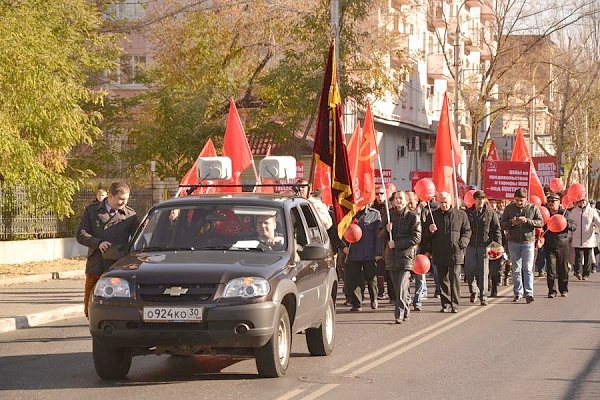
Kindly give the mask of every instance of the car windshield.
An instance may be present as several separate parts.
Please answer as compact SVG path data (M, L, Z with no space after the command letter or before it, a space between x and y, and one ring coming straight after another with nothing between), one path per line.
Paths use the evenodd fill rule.
M285 237L286 228L281 209L275 207L236 205L197 204L199 205L174 208L164 207L157 208L151 211L142 223L142 228L135 237L133 242L132 251L138 252L192 250L235 250L264 251L282 251L287 249L287 241Z

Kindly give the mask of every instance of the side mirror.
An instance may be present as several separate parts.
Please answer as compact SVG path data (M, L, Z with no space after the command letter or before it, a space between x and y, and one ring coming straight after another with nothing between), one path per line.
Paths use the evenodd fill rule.
M303 250L298 252L302 260L322 260L326 258L328 254L329 248L325 245L316 243L312 243L304 246Z

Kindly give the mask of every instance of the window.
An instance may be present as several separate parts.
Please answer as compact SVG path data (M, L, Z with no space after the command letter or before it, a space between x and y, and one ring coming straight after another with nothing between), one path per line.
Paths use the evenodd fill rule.
M112 20L139 20L143 18L145 14L145 8L140 0L126 0L110 5L105 15L106 18Z
M308 232L308 236L309 242L313 242L324 243L323 238L318 224L315 216L309 206L305 204L306 205L301 205L302 212L307 222Z
M146 55L124 55L119 58L117 67L111 75L111 83L116 84L137 84L141 83L140 75L146 65Z

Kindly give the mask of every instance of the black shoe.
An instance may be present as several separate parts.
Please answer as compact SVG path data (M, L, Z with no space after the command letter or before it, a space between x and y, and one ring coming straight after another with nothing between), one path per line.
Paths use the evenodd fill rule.
M449 313L451 308L449 307L451 306L443 306L441 310L440 311L440 312L445 313Z
M354 307L354 306L349 310L352 312L358 312L362 311L362 308L360 307Z
M578 273L574 273L574 275L577 279L581 280L582 278L580 274Z
M458 309L457 307L453 307L451 310L452 313L458 313Z
M561 292L561 297L568 297L568 292L564 291L566 292Z
M477 293L471 293L470 297L470 301L471 303L475 303L477 297Z
M438 290L436 290L434 294L434 298L439 298L441 294L442 293Z
M402 319L400 318L396 318L395 320L395 324L400 324L402 323Z
M534 302L534 297L532 296L526 296L526 300L527 304Z
M418 312L422 311L422 310L421 306L414 305L413 307L413 311Z
M582 280L588 280L588 276L584 276L583 275Z
M488 304L487 298L486 300L485 298L480 300L482 301L480 302L481 306L487 306Z
M515 297L514 295L513 302L517 302L523 297L520 295L516 295Z
M555 298L556 296L556 292L551 292L548 294L548 298Z

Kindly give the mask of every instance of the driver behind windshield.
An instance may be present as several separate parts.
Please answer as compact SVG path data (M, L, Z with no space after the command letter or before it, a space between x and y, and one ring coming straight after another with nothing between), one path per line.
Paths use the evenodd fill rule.
M274 250L276 251L283 250L285 246L284 238L280 234L276 233L276 216L267 216L261 215L256 218L256 230L258 234L259 246L265 250Z

